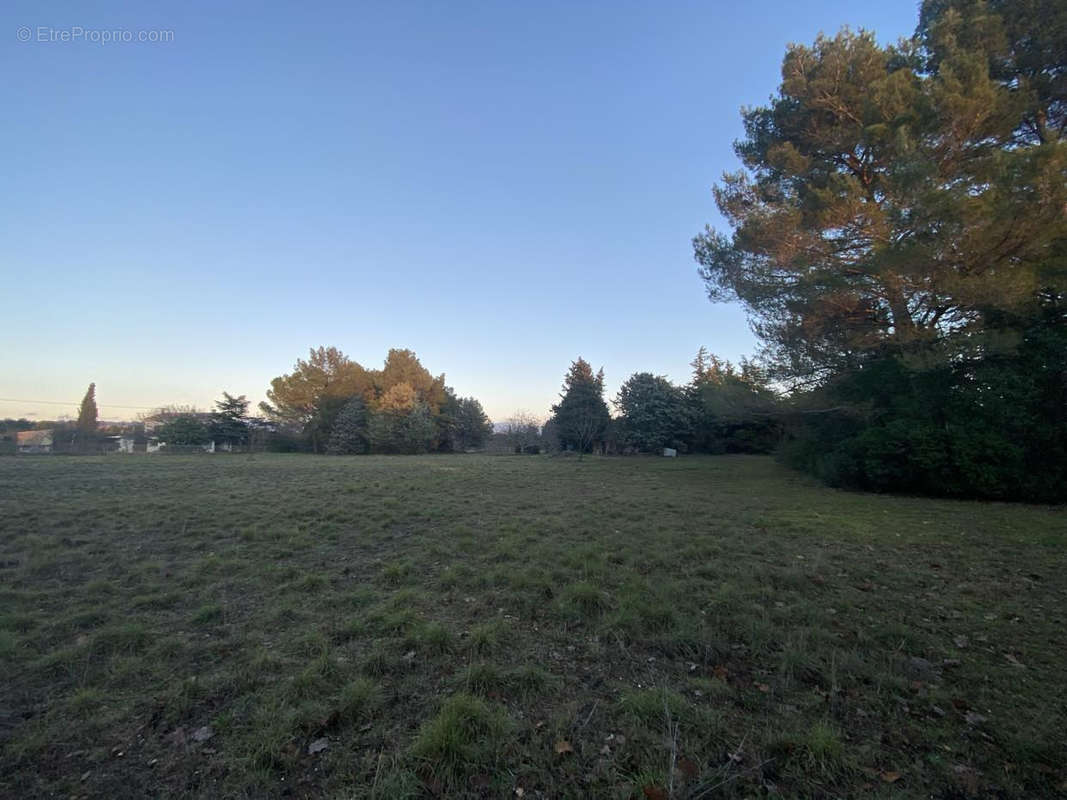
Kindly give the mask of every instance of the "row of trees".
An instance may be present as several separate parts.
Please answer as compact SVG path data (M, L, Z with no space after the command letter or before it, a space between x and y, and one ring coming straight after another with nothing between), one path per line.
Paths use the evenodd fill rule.
M292 372L273 379L267 402L259 404L262 416L251 415L248 397L224 392L211 412L201 412L192 407L166 406L145 415L141 423L121 432L125 435L156 437L171 447L196 447L212 442L232 448L260 447L273 450L306 450L339 454L378 453L415 453L479 448L492 433L492 425L477 399L457 397L444 381L444 375L432 376L409 350L391 349L381 370L366 369L333 347L312 349L307 360L299 359ZM80 406L76 423L50 423L66 450L91 452L99 444L95 384L91 384ZM68 447L67 439L80 444L80 448ZM17 422L12 420L9 426L14 433Z
M481 447L493 428L480 403L475 398L459 398L445 383L444 375L433 376L410 349L391 349L381 370L367 369L334 347L312 349L307 360L298 359L292 372L274 379L260 410L288 439L293 448L340 454L458 451Z
M99 427L99 418L95 383L90 383L79 405L76 419L30 423L26 420L10 421L15 423L9 427L13 432L18 430L47 429L52 431L54 449L61 452L74 453L85 453L94 452L99 445L101 431Z
M780 89L769 105L744 110L745 137L735 145L745 169L725 176L714 192L718 207L733 229L727 234L708 229L693 242L711 300L738 300L747 308L772 379L789 389L796 414L785 453L790 462L839 485L859 488L1044 501L1067 499L1067 66L1067 3L1049 0L924 0L914 37L883 48L870 33L843 33L786 51Z
M161 408L146 416L146 422L152 426L152 434L171 446L185 447L202 445L213 442L231 447L247 447L256 439L263 439L265 435L271 432L271 427L261 418L249 415L250 403L245 395L235 396L223 391L222 399L216 401L214 410L206 413L198 412L195 408L174 406Z
M604 370L594 373L590 364L581 358L573 362L565 377L559 403L555 404L543 433L551 446L583 453L604 449L619 451L656 452L668 447L685 451L719 453L728 452L769 453L777 446L782 432L780 400L768 386L765 373L754 364L744 359L738 368L701 348L693 362L692 380L684 386L674 385L664 377L646 372L634 373L621 387L613 402L618 414L613 418L604 397Z

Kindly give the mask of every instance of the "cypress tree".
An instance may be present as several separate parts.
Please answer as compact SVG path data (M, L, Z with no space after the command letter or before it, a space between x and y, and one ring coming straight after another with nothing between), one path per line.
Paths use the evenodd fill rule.
M95 383L90 383L87 391L80 405L77 422L77 428L80 433L90 435L96 432L98 420L98 411L95 396Z

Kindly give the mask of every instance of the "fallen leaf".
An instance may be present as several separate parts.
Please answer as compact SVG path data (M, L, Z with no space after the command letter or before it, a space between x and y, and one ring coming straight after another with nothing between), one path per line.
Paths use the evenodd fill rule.
M970 725L977 725L986 721L987 717L972 711L968 711L965 715L965 721Z
M881 773L881 778L884 782L889 783L894 783L901 778L901 773L894 771L886 771Z
M696 778L700 772L699 766L692 760L683 756L678 760L677 765L678 769L689 779Z
M307 749L308 755L314 755L328 748L329 743L327 738L319 738L310 743Z
M760 692L766 693L770 692L771 687L767 684L763 683L756 683L755 685Z
M969 646L969 640L967 636L963 635L959 635L954 638L954 643L958 648L963 649Z
M1016 657L1010 653L1006 653L1005 657L1011 665L1020 668L1025 668L1025 665L1018 661Z
M558 755L563 755L574 752L573 748L569 741L561 739L556 742L555 750Z
M713 673L716 677L723 681L726 681L728 677L728 671L725 666L719 665L714 668Z
M668 793L661 787L651 784L643 787L643 794L647 800L668 800Z

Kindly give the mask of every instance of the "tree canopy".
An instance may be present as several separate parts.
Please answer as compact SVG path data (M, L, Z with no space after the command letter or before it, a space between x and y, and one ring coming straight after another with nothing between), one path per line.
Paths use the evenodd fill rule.
M239 445L247 442L249 433L248 410L250 404L247 398L243 395L235 397L224 391L222 399L216 401L216 408L212 415L210 433L215 440L228 443L232 445Z
M690 413L684 392L670 383L665 377L643 372L632 375L621 387L615 400L615 404L621 416L621 434L626 444L640 451L651 452L666 447L678 448L690 435Z
M855 368L871 353L904 353L926 343L955 337L963 341L983 326L990 310L1015 311L1026 308L1040 292L1063 293L1063 257L1055 253L1067 232L1067 154L1063 136L1062 78L1019 84L1023 62L1030 73L1045 73L1025 58L1006 58L1005 25L982 3L925 3L919 38L882 48L868 32L820 36L813 46L791 45L783 62L781 88L769 105L743 111L746 136L735 148L746 170L725 176L715 191L716 203L734 230L729 236L709 229L694 240L696 256L712 300L739 299L746 307L779 375L798 381L820 382L840 370ZM1054 3L1031 3L1051 16Z
M357 436L365 438L368 448L385 452L418 452L479 446L486 435L488 421L479 403L472 398L457 398L446 385L444 374L434 376L421 363L413 351L406 349L390 349L381 369L367 369L333 346L311 349L307 360L298 359L292 372L275 378L261 408L270 419L302 434L315 452L356 452L363 446L354 442L355 429L367 429ZM334 436L339 425L344 431L336 441Z
M475 449L482 447L493 431L492 423L478 400L472 397L457 398L453 414L453 435L455 442L455 450Z
M335 347L320 347L310 350L308 360L298 359L292 372L273 379L267 394L268 402L261 403L261 409L268 417L283 422L305 425L320 411L324 401L328 398L346 398L359 395L366 400L374 397L374 378L362 366L348 358L345 354Z
M604 387L603 368L594 374L589 363L579 357L570 367L565 377L559 403L552 406L553 417L552 422L562 448L576 450L579 454L590 452L602 441L611 421L609 412L603 397Z
M168 419L156 429L156 435L169 446L189 446L207 444L212 440L210 428L197 415L191 414L179 414Z
M838 484L867 488L1036 499L1063 497L1067 471L1067 5L1051 0L926 0L915 37L883 48L870 32L844 32L787 49L780 87L768 105L744 110L745 136L735 147L745 169L723 177L714 197L732 232L706 231L694 239L695 254L711 300L739 300L747 309L773 377L794 390L794 403L812 416L797 417L789 450L794 461Z

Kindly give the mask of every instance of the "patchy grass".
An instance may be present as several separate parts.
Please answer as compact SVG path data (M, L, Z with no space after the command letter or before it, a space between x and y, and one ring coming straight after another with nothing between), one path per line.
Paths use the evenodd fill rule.
M506 713L478 697L467 694L455 694L445 699L439 712L422 726L411 747L411 754L424 762L428 772L437 783L452 790L462 788L462 779L479 773L485 775L484 785L488 787L490 780L487 773L504 758L511 722Z
M1050 797L1066 795L1063 677L1067 666L1067 511L1041 507L848 494L821 487L760 457L589 459L460 456L331 458L260 455L248 457L0 458L0 783L27 797L516 797L675 797Z

